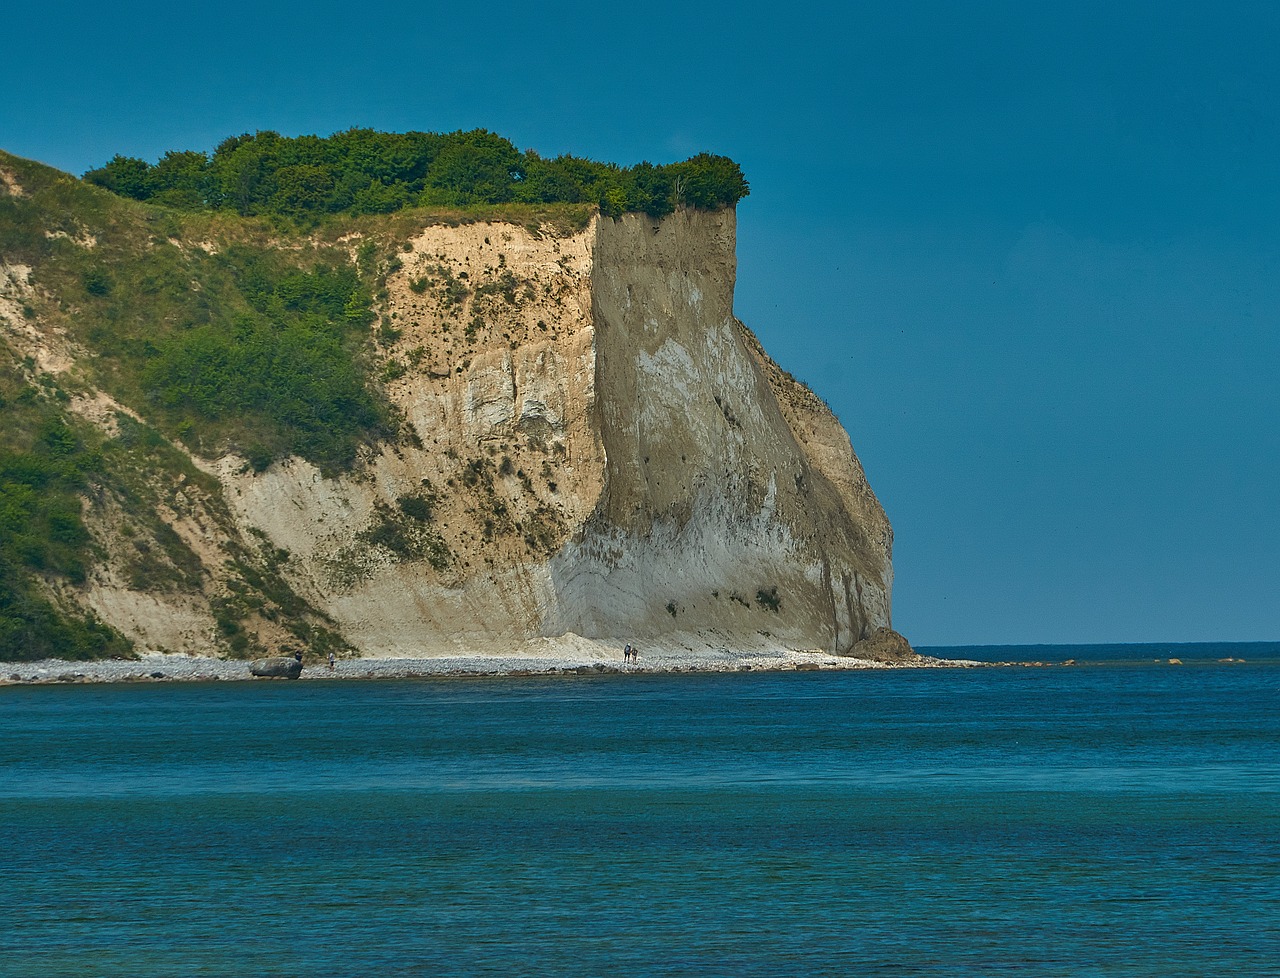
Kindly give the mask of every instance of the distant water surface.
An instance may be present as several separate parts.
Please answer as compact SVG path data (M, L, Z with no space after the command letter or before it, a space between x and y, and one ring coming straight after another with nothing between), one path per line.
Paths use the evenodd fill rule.
M1118 668L996 669L308 683L232 683L0 688L0 976L816 975L1180 976L1277 974L1280 944L1280 667L1264 662L1217 664L1216 658L1261 658L1236 651ZM961 658L1090 660L1082 646L1052 654L964 649Z
M1186 662L1213 662L1225 659L1234 659L1252 662L1280 663L1280 642L1204 643L1143 643L1072 645L1022 645L923 647L918 649L922 654L951 659L965 659L988 662L1060 662L1071 660L1081 663L1148 663L1176 658Z

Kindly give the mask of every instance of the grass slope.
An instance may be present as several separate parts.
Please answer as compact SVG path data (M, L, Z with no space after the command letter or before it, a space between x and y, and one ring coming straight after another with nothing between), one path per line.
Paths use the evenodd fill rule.
M195 468L187 451L210 459L234 451L257 469L289 454L306 458L331 475L358 467L361 448L401 436L403 429L374 372L374 312L404 242L426 224L502 219L542 234L570 234L585 227L595 209L589 204L502 203L403 209L391 214L323 216L304 229L286 220L187 210L127 199L43 165L0 152L0 263L24 278L0 338L0 661L130 655L129 641L83 610L77 596L98 567L136 591L188 595L207 604L217 629L212 641L229 655L260 654L265 633L286 636L314 655L347 647L326 618L292 592L281 570L289 556L237 533L216 481ZM184 520L213 521L224 540L216 566L196 555L173 528ZM104 391L126 409L93 423L71 405ZM49 373L31 354L31 337L70 353L71 368Z

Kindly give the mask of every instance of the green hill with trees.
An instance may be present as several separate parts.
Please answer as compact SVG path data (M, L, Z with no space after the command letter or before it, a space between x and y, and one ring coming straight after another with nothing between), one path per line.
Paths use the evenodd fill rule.
M128 575L140 589L198 591L204 585L198 560L157 515L166 488L187 484L215 501L219 488L174 443L208 459L233 450L259 468L289 454L307 458L329 473L352 468L360 446L396 436L401 428L370 367L373 290L379 281L377 245L371 243L364 267L351 260L349 248L328 236L282 229L260 219L176 209L128 200L54 169L0 152L0 167L18 189L0 181L0 273L19 276L19 322L9 326L59 337L78 351L74 368L54 375L0 335L0 659L83 658L128 653L128 642L115 631L50 595L82 584L100 554L83 518L87 509L112 512L140 544ZM103 390L130 413L116 412L113 438L68 407L74 398L91 396ZM290 614L313 641L318 632L296 609L302 606L279 586L276 614ZM235 576L263 578L258 554L244 554ZM365 227L372 242L389 230ZM227 616L228 638L235 637L233 616Z
M60 338L76 350L74 369L52 374L0 332L0 661L129 654L128 640L57 594L81 586L101 555L85 521L86 512L109 513L138 544L127 574L137 588L197 593L210 585L199 561L155 513L182 505L172 486L192 486L215 514L222 511L217 481L195 468L184 450L209 459L234 451L256 470L287 456L306 458L328 475L356 468L362 446L414 437L385 395L376 365L384 338L374 314L407 239L425 224L509 220L541 234L571 234L585 227L595 209L612 216L638 211L659 217L679 207L718 209L736 204L749 190L736 162L706 153L676 164L624 167L565 156L547 160L487 131L394 134L355 129L322 138L261 132L227 139L213 152L168 152L155 164L119 156L81 178L0 151L0 273L24 279L10 294L12 327ZM334 641L325 624L272 570L278 555L243 551L228 564L218 619L223 641L237 654L244 643L238 622L250 613L275 615L310 649ZM73 399L101 391L118 403L114 436L68 408ZM361 241L353 260L350 235Z

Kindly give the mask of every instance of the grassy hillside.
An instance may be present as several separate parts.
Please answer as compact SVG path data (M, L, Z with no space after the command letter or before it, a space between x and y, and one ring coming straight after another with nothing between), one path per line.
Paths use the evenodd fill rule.
M66 599L98 567L139 591L197 595L213 604L222 651L245 655L263 651L262 628L293 637L310 651L345 647L322 616L291 592L277 568L284 556L250 538L219 554L197 556L171 527L183 521L211 522L236 538L218 483L198 470L176 445L207 459L234 452L259 469L284 456L302 456L330 475L359 466L361 447L409 436L382 391L375 365L379 336L374 311L405 240L425 224L503 218L552 235L580 230L593 212L590 205L513 203L404 209L392 214L330 216L302 230L288 221L209 210L193 211L125 198L46 166L0 152L0 446L0 660L129 654L128 642ZM84 408L100 391L114 400L91 424ZM126 539L127 546L104 546L104 532Z
M185 214L128 201L43 167L2 157L27 195L0 197L0 257L31 268L27 313L45 329L56 328L93 355L84 364L84 381L113 395L198 452L210 455L233 449L264 463L285 454L299 454L328 469L350 466L361 441L386 435L394 425L369 378L362 354L372 317L369 275L360 276L345 247L301 236L287 237L256 222L211 215Z
M380 313L407 242L427 224L498 220L520 224L537 236L567 235L584 229L595 212L664 214L679 206L726 208L748 193L736 163L705 154L675 165L623 167L567 157L547 161L488 132L387 134L355 129L323 139L262 133L228 139L212 153L168 153L156 164L118 157L81 179L0 151L0 661L129 655L129 641L82 609L96 580L111 594L166 595L170 607L191 610L224 654L251 655L296 644L312 654L347 648L331 621L291 590L281 570L290 556L236 526L217 481L191 462L234 454L258 471L287 456L306 458L328 476L357 469L364 454L379 443L416 438L382 391L398 331Z
M90 616L64 610L39 585L39 577L81 584L91 557L89 534L82 518L82 501L91 481L106 468L101 439L87 426L74 424L60 405L58 388L31 385L7 345L0 345L0 532L0 659L35 659L53 655L77 659L127 653L128 647L122 637Z

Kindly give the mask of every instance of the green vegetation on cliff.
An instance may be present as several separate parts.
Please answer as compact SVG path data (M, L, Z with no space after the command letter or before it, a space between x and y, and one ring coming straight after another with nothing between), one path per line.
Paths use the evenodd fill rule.
M0 154L21 178L24 195L0 195L0 254L6 262L31 267L30 315L60 329L93 354L84 362L85 380L156 423L167 434L208 458L234 450L260 468L288 454L306 458L328 472L351 467L360 444L389 435L396 425L366 362L376 269L358 270L347 244L283 232L257 221L228 216L175 212L123 200L54 170Z
M209 460L234 452L256 470L288 456L304 457L328 476L357 468L364 448L408 436L383 391L376 342L386 342L373 314L408 240L428 224L494 219L516 222L539 236L577 233L588 224L592 203L476 203L298 221L278 213L245 216L225 209L184 209L162 194L145 201L128 199L44 165L0 152L0 501L0 661L128 655L130 641L83 610L97 582L146 594L189 595L212 604L216 626L209 643L232 655L263 654L262 633L272 632L311 650L347 647L332 622L291 591L282 571L289 557L252 539L239 541L218 480L198 469L184 450ZM373 543L440 564L447 553L409 502ZM198 554L185 542L197 526L221 527L220 550ZM173 528L186 522L186 538Z
M380 285L384 229L366 228L369 261L358 268L347 242L289 232L249 217L176 211L120 198L56 170L0 152L0 167L11 183L0 182L0 271L9 337L0 343L0 661L128 654L129 642L62 597L85 585L104 557L85 518L114 527L131 541L113 572L140 591L200 592L210 585L206 570L158 512L181 519L184 485L203 500L204 513L225 513L216 480L196 470L171 440L209 459L233 450L258 469L288 455L302 456L329 473L353 468L360 446L395 435L399 425L371 371L372 290ZM281 585L256 604L228 598L217 641L234 653L259 651L239 628L245 616L266 616L292 634L342 647L318 616ZM77 397L92 399L102 390L132 414L107 408L115 422L97 426L71 408ZM256 594L261 588L241 583L263 562L252 548L233 560L227 586ZM32 350L73 365L53 372Z
M355 129L332 137L287 139L269 131L226 140L214 153L168 153L155 165L119 157L81 179L0 151L0 539L0 661L130 655L130 641L86 611L92 595L131 592L206 599L216 622L208 641L233 655L259 654L281 635L312 650L347 647L330 620L289 589L286 553L239 535L218 481L192 462L235 453L258 471L285 457L302 457L330 475L358 468L363 449L408 435L382 388L391 376L376 347L397 331L388 317L378 330L374 317L409 240L427 224L498 220L524 225L536 237L572 234L585 228L593 213L644 212L657 217L682 207L717 209L733 205L749 191L736 162L705 153L678 164L623 167L564 156L546 160L488 132L388 134ZM429 497L412 494L381 510L363 544L445 567L449 552L431 525ZM521 528L532 549L554 537L556 513L544 506ZM220 535L223 542L211 551L199 541Z
M233 308L229 316L215 317L206 308L194 309L178 331L163 332L153 341L143 339L140 352L117 331L100 338L98 346L135 363L137 381L158 415L197 449L233 442L257 469L289 454L304 457L327 469L348 467L365 436L385 430L386 411L368 387L359 352L373 318L369 295L351 264L318 265L300 270L274 253L238 245L211 258L214 275L226 278L247 308Z
M458 206L512 203L585 203L597 205L608 216L640 211L659 218L680 206L715 209L734 205L750 191L737 162L704 152L682 162L658 165L645 162L629 168L565 155L546 160L533 151L520 152L509 140L485 130L448 133L386 133L356 128L327 137L309 136L290 138L268 131L228 138L210 155L197 151L167 152L156 164L118 155L102 167L85 173L85 179L123 196L185 210L227 210L243 215L281 216L306 222L325 214L385 214L410 206Z
M84 581L91 540L82 518L81 496L87 491L90 479L104 467L99 443L91 431L70 423L59 403L56 388L28 385L7 347L0 345L0 413L5 421L0 436L0 660L11 661L52 657L83 659L128 652L128 643L117 633L94 618L57 607L36 584L38 576L78 584Z

